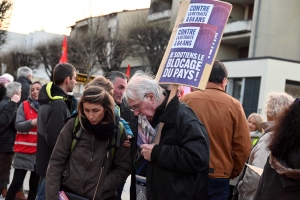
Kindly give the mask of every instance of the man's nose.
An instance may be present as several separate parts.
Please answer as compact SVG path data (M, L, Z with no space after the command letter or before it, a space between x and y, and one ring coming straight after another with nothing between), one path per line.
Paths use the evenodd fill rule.
M134 109L134 115L137 116L141 113L140 112L137 108L135 111Z

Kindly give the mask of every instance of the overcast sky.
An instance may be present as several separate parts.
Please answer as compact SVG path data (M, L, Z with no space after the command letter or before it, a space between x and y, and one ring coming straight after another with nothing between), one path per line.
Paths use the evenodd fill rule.
M79 20L90 16L90 12L94 16L105 14L116 11L120 11L124 9L130 10L150 7L150 0L14 0L13 3L14 3L10 19L10 23L8 31L27 34L31 32L38 31L43 29L47 32L61 34L69 34L70 31L67 27L72 25Z

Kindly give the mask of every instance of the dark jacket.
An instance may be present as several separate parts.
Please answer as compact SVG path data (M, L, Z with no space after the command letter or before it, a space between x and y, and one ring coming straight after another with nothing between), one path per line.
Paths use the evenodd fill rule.
M23 76L19 76L16 80L16 82L18 82L22 85L21 94L21 98L18 104L19 105L29 97L30 89L30 87L32 83L27 77Z
M39 98L38 100L40 104L38 114L38 125L37 123L38 131L38 137L36 159L36 170L37 174L41 176L45 176L49 160L55 144L59 134L65 124L66 118L70 116L70 112L71 102L67 97L63 90L58 86L50 82L42 87L39 93Z
M209 163L209 141L207 132L204 126L199 120L193 111L184 103L179 102L178 96L175 96L167 106L163 113L159 117L159 122L163 122L164 126L162 130L160 144L153 147L151 155L151 162L148 162L147 177L147 200L163 200L168 199L177 200L175 199L182 200L205 199L207 192L207 187ZM135 176L135 171L133 171L131 176ZM155 120L156 112L151 123ZM131 195L131 199L133 200L135 196ZM133 187L130 192L134 192ZM132 185L136 182L134 179ZM168 97L164 100L166 101Z
M134 160L135 158L136 153L137 149L137 141L138 123L138 119L136 115L135 117L133 112L129 107L124 100L123 100L121 104L120 105L121 112L121 116L129 125L134 137L131 139L130 140L131 144L130 157L131 160ZM131 184L130 189L130 199L136 199L136 192L135 184ZM134 164L131 164L131 172L135 172L135 168ZM135 182L135 176L132 175L131 178L131 182Z
M268 158L266 164L265 164L263 173L261 177L255 194L253 200L265 200L282 199L286 200L299 199L300 195L300 165L299 156L300 151L299 150L287 156L285 162L277 159L271 154Z
M131 111L129 107L124 100L123 100L121 104L120 105L120 110L121 110L120 114L123 119L129 124L130 128L133 133L133 135L136 135L137 133L137 129L138 125L137 122L137 118L138 117L134 116L134 114L132 110Z
M95 192L102 165L103 169L101 176L98 189L96 194L95 199L106 199L115 195L117 187L123 182L124 182L130 173L130 164L129 153L130 149L122 145L126 137L125 131L123 132L120 143L121 145L115 150L115 154L112 163L114 167L110 167L111 161L111 154L107 154L107 140L96 139L94 134L83 129L80 139L74 148L66 168L69 174L65 175L62 181L62 184L79 195L92 199ZM75 118L71 118L66 124L59 136L49 163L49 167L47 173L47 183L46 188L47 200L54 200L58 199L58 192L60 188L61 171L64 169L72 142L72 133L74 128Z
M16 134L15 123L17 107L17 103L14 102L9 100L9 98L5 96L0 103L0 151L1 153L5 153L7 152L12 153Z

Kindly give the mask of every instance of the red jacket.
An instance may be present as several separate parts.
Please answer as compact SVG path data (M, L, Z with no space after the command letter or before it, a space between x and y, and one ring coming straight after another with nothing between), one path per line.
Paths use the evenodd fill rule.
M17 132L17 133L14 145L14 152L24 153L29 154L34 154L36 153L37 139L37 127L35 126L28 132L20 133L22 132ZM23 104L25 120L29 120L37 118L37 112L32 108L31 107L29 102L28 101L24 101Z

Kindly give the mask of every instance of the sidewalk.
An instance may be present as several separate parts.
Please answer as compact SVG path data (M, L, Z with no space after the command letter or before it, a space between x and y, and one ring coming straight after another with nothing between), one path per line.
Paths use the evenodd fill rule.
M128 200L130 199L129 195L130 183L130 175L127 179L122 195L122 200ZM27 172L24 182L24 185L23 186L25 191L28 191L29 189L29 182L30 172ZM14 169L13 166L10 172L10 183L11 183L13 176ZM27 195L27 193L24 194Z

